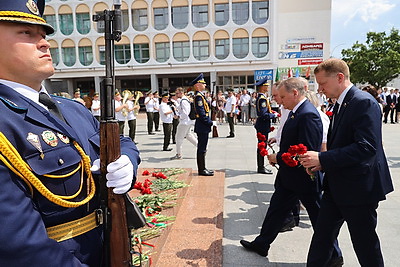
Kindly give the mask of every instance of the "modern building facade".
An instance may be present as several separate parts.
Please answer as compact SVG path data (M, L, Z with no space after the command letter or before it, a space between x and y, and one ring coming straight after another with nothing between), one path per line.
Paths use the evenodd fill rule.
M189 82L199 73L203 72L212 91L233 88L237 90L249 87L262 76L269 75L272 81L278 78L286 78L289 72L303 76L325 58L329 57L330 42L331 0L312 1L282 0L154 0L123 0L121 5L122 13L122 40L115 45L116 85L121 90L163 91L179 86L188 87ZM46 83L52 92L71 92L79 86L82 93L91 95L99 89L100 81L105 74L104 63L104 23L92 21L92 16L101 13L106 9L113 9L113 1L73 0L46 0L45 18L57 31L48 38L56 72Z

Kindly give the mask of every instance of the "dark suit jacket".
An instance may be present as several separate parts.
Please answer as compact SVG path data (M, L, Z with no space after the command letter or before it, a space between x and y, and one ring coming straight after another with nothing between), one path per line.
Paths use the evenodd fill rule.
M347 93L338 113L334 120L333 128L329 131L327 145L328 151L320 153L319 157L322 167L325 172L325 179L324 184L331 193L335 202L340 205L356 205L373 203L385 199L385 195L393 190L393 187L390 174L382 144L382 130L381 113L380 108L376 100L369 94L360 90L354 86Z
M293 115L288 117L283 127L280 145L280 150L277 154L277 161L279 165L279 169L276 180L276 184L284 185L284 187L299 193L307 193L321 191L321 176L318 171L316 175L314 182L306 172L304 167L300 166L294 167L290 167L282 161L282 154L288 151L289 147L293 145L303 144L307 146L308 150L319 151L322 143L323 128L321 119L319 114L315 107L307 100L300 105L300 106Z
M209 133L211 130L212 122L209 116L209 105L205 98L205 97L201 92L197 92L195 98L194 103L196 111L196 118L195 123L194 132L199 133Z

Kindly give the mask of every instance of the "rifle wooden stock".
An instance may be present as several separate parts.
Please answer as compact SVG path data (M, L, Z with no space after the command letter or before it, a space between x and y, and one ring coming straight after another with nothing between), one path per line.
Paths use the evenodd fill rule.
M109 267L121 267L130 266L132 258L130 253L131 249L131 243L128 230L126 211L126 207L124 195L118 195L114 194L111 188L104 188L107 197L107 201L104 201L105 205L104 218L105 220L104 225L105 229L104 236L104 248L103 252L104 260L104 266ZM100 152L101 166L103 177L101 182L104 186L106 182L105 175L107 171L106 166L120 157L120 147L118 122L114 121L106 121L100 123L100 137L101 143Z

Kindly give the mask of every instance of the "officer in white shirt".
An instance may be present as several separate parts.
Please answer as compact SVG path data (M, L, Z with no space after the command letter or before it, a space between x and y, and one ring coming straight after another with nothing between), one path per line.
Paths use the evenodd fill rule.
M91 111L94 117L98 120L100 120L100 106L99 93L96 92L93 97L91 108Z
M146 110L147 120L147 127L148 133L149 135L153 135L156 133L153 133L153 122L154 112L154 97L152 92L150 90L147 94L147 96L144 101L145 106Z
M159 107L159 112L161 120L163 124L164 140L163 147L163 151L170 151L173 149L168 147L170 143L171 137L172 126L173 116L173 111L170 105L169 100L169 94L165 92L162 96L162 101Z
M128 99L127 103L128 107L128 112L127 117L129 129L129 136L134 143L137 144L139 144L135 141L136 125L136 118L135 111L140 109L140 106L134 104L134 95L132 92L132 94Z
M155 130L156 131L160 131L159 129L160 115L159 111L160 107L160 98L158 92L154 92L154 96L153 100L154 102L153 119Z
M234 115L236 104L236 98L233 93L233 89L228 89L228 98L225 105L225 110L226 112L230 130L229 136L228 134L227 138L231 138L235 137L234 132Z
M182 144L185 138L196 147L198 142L197 137L190 131L196 120L190 120L189 115L191 108L190 101L188 97L183 94L183 88L179 87L175 92L178 99L178 107L177 109L179 113L179 123L177 127L176 138L176 155L170 159L172 160L177 159L182 159Z

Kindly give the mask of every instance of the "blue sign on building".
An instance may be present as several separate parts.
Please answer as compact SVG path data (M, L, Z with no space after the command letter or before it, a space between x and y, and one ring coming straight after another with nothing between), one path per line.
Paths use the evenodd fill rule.
M258 81L266 77L267 75L268 79L267 77L268 80L273 80L273 69L268 69L270 70L255 70L254 73L254 80L257 81Z

